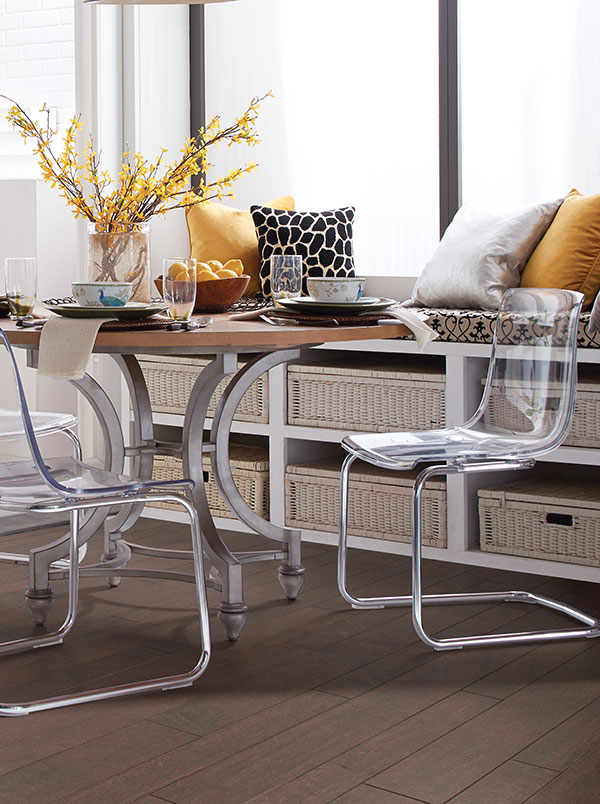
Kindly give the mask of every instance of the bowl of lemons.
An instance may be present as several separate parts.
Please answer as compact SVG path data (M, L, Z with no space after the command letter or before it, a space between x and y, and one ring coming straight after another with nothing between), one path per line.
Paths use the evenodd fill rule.
M224 264L217 260L210 260L206 262L198 262L196 268L196 299L194 309L194 313L209 312L222 312L239 300L244 293L250 280L250 276L243 273L243 265L240 259L232 259ZM155 280L155 285L161 296L163 282L161 276Z

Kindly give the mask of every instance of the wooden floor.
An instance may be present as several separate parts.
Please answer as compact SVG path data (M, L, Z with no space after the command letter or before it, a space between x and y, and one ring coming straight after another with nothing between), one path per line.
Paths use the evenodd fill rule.
M246 567L248 622L237 645L226 642L216 617L211 618L214 654L206 674L191 689L78 706L0 721L0 803L72 802L78 804L172 803L349 804L521 804L581 804L600 801L600 641L436 653L415 639L407 610L352 611L339 597L335 583L335 553L331 548L305 545L306 582L298 601L290 604L283 597L271 562ZM101 580L85 579L76 630L62 646L2 658L2 700L11 701L186 670L195 662L196 626L191 585L127 578L118 589L108 589ZM600 614L600 590L592 585L428 562L425 583L443 592L530 587ZM426 611L430 630L439 634L533 628L563 622L559 617L522 604L435 608ZM409 562L404 558L355 551L352 555L351 587L359 594L388 594L408 588ZM32 631L21 597L27 582L27 568L1 565L2 640ZM180 526L146 520L137 526L136 540L184 547L186 531ZM57 625L65 609L65 582L59 584L51 621ZM23 550L23 538L3 537L0 550ZM48 532L25 538L43 544ZM238 548L254 543L236 536ZM212 614L219 599L210 592Z

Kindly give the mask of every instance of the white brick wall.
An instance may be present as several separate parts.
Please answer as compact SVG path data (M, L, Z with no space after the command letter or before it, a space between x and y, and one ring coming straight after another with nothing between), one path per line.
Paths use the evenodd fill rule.
M63 128L75 111L74 30L74 0L0 0L0 93L7 96L29 110L39 110L44 103L56 111L56 123L59 129ZM34 168L29 149L23 146L19 137L8 130L4 120L7 103L0 98L0 177L15 177L33 174Z

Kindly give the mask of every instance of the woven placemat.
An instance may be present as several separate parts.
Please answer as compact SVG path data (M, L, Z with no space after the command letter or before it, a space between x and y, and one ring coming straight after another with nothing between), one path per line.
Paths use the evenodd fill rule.
M339 324L354 324L363 325L372 324L386 317L393 318L393 316L387 316L385 311L376 312L371 314L360 315L338 315L297 312L290 310L277 309L264 314L275 319L288 319L298 321L304 324L331 324L335 322Z
M104 322L101 326L101 330L129 330L152 329L164 329L169 325L170 321L164 317L153 316L145 319L137 320L117 320Z

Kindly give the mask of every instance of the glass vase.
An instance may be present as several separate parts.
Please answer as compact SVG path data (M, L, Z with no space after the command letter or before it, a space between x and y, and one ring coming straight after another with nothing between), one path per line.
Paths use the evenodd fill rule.
M147 303L151 302L152 292L150 261L150 225L146 223L119 226L120 231L106 231L106 225L91 223L88 226L88 280L96 282L121 281L131 282L133 286L131 301Z

